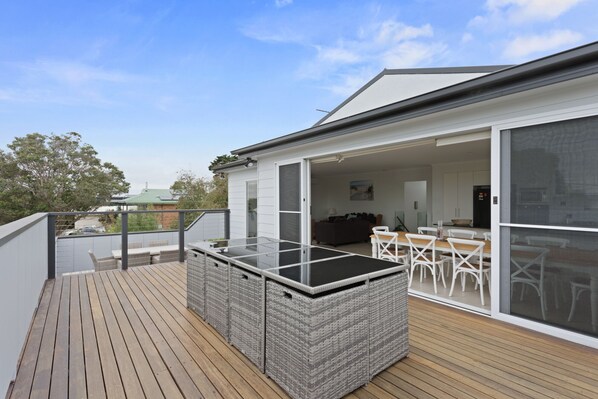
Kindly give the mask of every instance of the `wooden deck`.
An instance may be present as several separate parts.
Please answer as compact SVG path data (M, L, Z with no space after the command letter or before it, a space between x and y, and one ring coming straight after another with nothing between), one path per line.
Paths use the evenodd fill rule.
M212 328L185 307L186 268L183 264L172 263L163 265L132 268L128 272L112 271L58 278L47 282L25 346L16 380L9 390L8 397L133 398L147 397L156 398L287 398L286 394L216 333ZM509 397L564 398L598 398L598 351L528 331L481 316L474 315L410 297L410 356L382 373L369 384L350 394L346 398L502 398Z

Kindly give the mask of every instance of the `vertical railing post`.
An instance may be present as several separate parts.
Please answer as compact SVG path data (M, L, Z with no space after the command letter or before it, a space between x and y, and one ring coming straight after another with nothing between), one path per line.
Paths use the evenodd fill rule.
M179 229L178 233L179 249L179 262L184 262L185 260L185 212L183 211L179 211Z
M48 214L47 225L47 246L48 244L47 253L48 257L47 274L48 279L55 279L56 265L56 215Z
M121 256L122 270L126 270L128 267L128 212L122 212L121 217Z
M225 237L223 238L229 239L230 237L230 209L226 209L224 213L224 231Z

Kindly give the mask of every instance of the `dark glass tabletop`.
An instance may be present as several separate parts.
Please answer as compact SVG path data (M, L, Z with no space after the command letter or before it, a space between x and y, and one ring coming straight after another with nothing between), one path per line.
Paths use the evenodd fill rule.
M397 267L397 263L362 256L352 255L346 257L324 260L313 263L305 263L298 265L268 271L273 273L312 288L331 283L392 268Z
M225 247L218 247L211 249L216 253L226 257L233 258L253 256L260 254L274 253L277 252L304 248L308 247L297 243L281 241L279 242L267 242L254 245L245 245Z
M215 248L219 248L237 246L242 246L260 244L273 243L281 241L279 240L270 238L262 237L253 237L249 238L228 239L209 241L211 247Z
M236 258L236 264L245 265L262 270L277 268L296 264L305 263L341 256L350 256L344 252L315 247L304 247L304 248L274 253L267 253L258 255Z

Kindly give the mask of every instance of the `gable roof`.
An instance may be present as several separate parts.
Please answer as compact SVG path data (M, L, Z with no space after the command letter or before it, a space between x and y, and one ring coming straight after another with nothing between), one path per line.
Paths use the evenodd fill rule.
M323 124L231 151L231 153L240 156L254 156L260 153L316 141L418 117L456 108L500 97L546 86L598 73L598 41L589 44L519 65L499 70L480 77L440 89L338 120Z
M342 118L337 115L339 112L345 116L349 116L345 108L350 104L352 105L365 97L379 96L379 93L368 93L378 86L382 85L387 87L391 85L398 89L392 91L391 97L382 99L381 97L377 99L378 106L369 108L375 108L409 98L430 91L438 89L478 77L498 70L507 68L513 65L494 65L488 66L450 67L428 68L393 69L385 69L313 125L315 126ZM418 77L421 78L425 77L425 87L419 82L417 89L413 87L409 89L402 87L407 82L403 79L407 78L411 81Z
M169 189L143 189L139 195L133 196L123 200L119 203L130 205L134 205L169 204L178 204L178 196L174 196Z

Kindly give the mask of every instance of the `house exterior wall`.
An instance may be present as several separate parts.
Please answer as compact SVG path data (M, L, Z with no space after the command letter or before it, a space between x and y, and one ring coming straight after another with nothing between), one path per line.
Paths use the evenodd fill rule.
M247 221L246 217L247 203L246 182L252 180L257 180L257 168L244 168L229 174L228 187L228 206L230 210L230 238L241 238L247 236ZM258 216L261 199L259 196L260 191L258 185ZM260 218L258 217L258 224Z
M275 180L277 164L305 158L314 158L347 151L428 138L436 138L445 135L489 128L495 125L523 122L533 124L535 119L539 120L572 118L576 116L598 114L598 75L579 79L508 96L393 124L366 130L357 133L301 145L297 145L275 152L261 152L248 155L258 159L257 173L258 177L258 235L274 237L278 236L277 220L276 184ZM232 171L229 176L229 186L234 192L243 179L234 177L238 172ZM231 218L231 231L238 228L239 218Z

